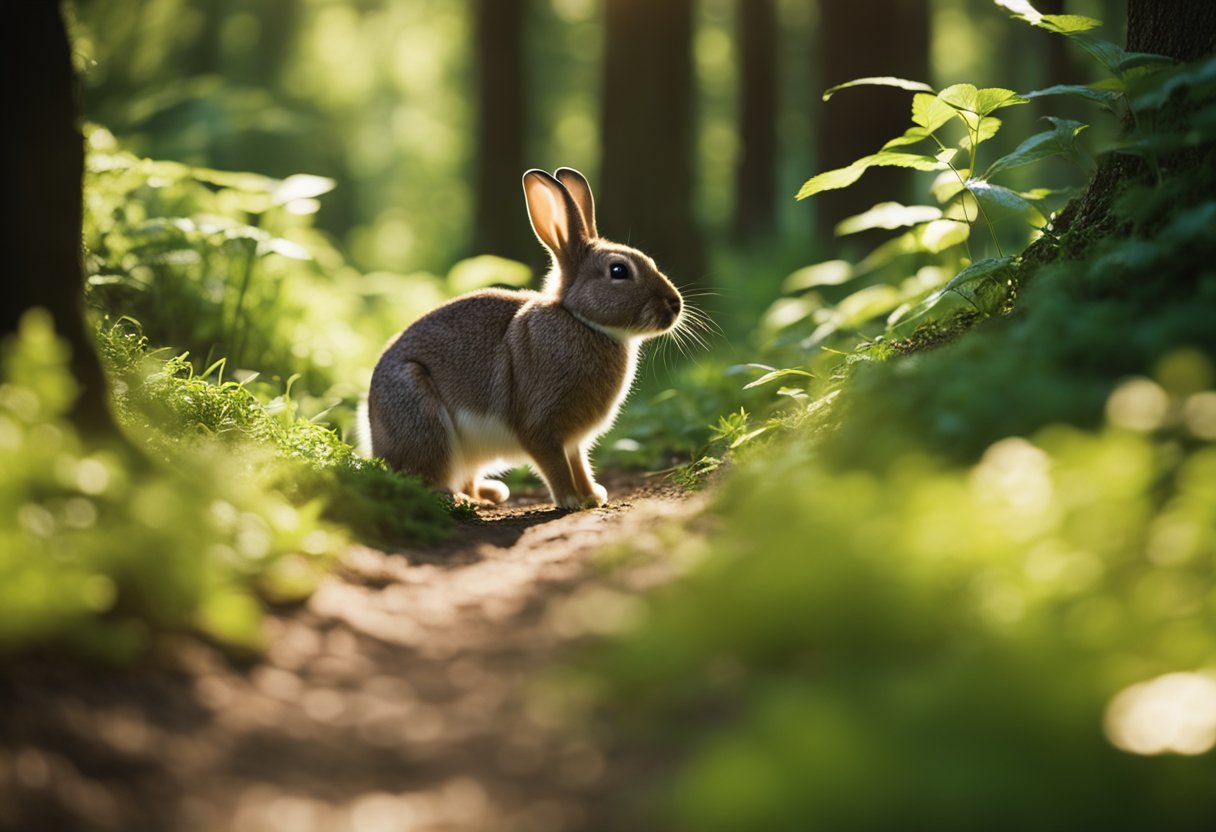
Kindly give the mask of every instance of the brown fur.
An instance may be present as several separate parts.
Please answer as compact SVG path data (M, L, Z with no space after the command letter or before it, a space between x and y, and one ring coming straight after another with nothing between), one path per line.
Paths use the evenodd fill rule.
M395 469L420 475L431 485L473 500L501 502L508 494L503 484L481 478L496 462L533 461L560 507L575 508L602 505L607 493L593 479L587 457L588 448L610 425L633 377L640 342L675 327L682 309L681 296L649 257L634 249L601 239L596 232L593 198L584 177L572 169L559 169L555 178L535 169L524 175L524 189L532 225L554 262L543 293L486 289L451 300L415 322L384 352L373 373L368 405L372 451ZM613 263L626 266L628 279L611 277Z

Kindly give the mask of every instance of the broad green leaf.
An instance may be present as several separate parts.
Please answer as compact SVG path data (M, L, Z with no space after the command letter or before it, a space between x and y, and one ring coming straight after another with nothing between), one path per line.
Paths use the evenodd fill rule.
M512 260L492 255L482 255L460 261L453 266L447 276L449 287L455 292L461 293L494 285L525 286L531 279L531 269L525 264Z
M275 253L287 258L299 260L312 260L312 255L306 248L295 242L283 238L273 237L258 243L257 255L262 256L268 253Z
M994 161L984 174L985 180L1004 170L1033 163L1050 157L1069 154L1073 152L1076 136L1088 126L1080 122L1061 119L1052 119L1053 129L1033 135L1025 140L1010 153Z
M1100 26L1101 22L1095 19L1078 15L1068 15L1042 14L1027 0L995 0L996 4L1007 9L1015 18L1020 19L1034 26L1057 33L1070 36L1084 32Z
M803 296L779 298L771 304L764 314L761 324L763 329L767 332L776 332L787 328L808 318L816 311L822 307L822 302L813 294Z
M869 166L859 160L848 166L818 174L805 182L796 196L796 200L801 200L823 191L840 189L850 186L858 180Z
M973 111L982 116L986 116L997 110L1013 106L1027 103L1027 100L1020 96L1014 91L1002 88L985 88L977 90L976 97L976 107Z
M795 197L800 200L823 191L845 188L855 183L868 168L878 166L894 166L926 171L939 170L947 166L944 163L930 156L885 150L857 160L849 166L819 174L808 180Z
M967 182L967 190L983 203L1020 212L1025 212L1033 210L1033 206L1016 192L1010 189L990 183L982 179L973 178Z
M281 184L279 180L253 173L222 171L198 167L188 169L190 176L196 180L243 192L257 194L270 194ZM156 165L164 165L164 162L155 162Z
M937 95L918 93L913 97L912 108L912 122L930 133L949 123L950 119L956 118L956 111Z
M854 277L852 264L843 260L831 260L799 269L788 276L783 284L783 291L788 293L801 291L815 287L841 285Z
M973 310L973 306L956 293L939 291L933 293L915 305L903 305L888 318L889 335L898 338L906 337L925 324L942 320L956 312Z
M1067 95L1084 99L1099 104L1110 112L1115 112L1115 106L1121 97L1120 93L1114 90L1096 88L1091 86L1079 85L1053 85L1053 86L1023 94L1024 98L1030 99L1058 95Z
M841 221L835 228L836 236L843 236L873 229L893 229L925 223L942 218L942 209L932 206L907 206L894 202L885 202L876 205L867 211Z
M970 175L970 171L966 169L942 171L931 185L930 190L935 199L940 203L944 204L952 199L964 190L966 181Z
M984 117L979 120L975 130L968 130L967 134L960 140L959 146L962 150L970 151L973 145L977 146L995 136L999 131L1002 125L1002 121L994 117Z
M968 266L948 282L942 291L952 291L973 282L985 279L1000 272L1007 270L1014 261L1014 256L1005 256L998 258L989 258L977 261Z
M1129 53L1115 43L1089 35L1083 34L1073 36L1072 40L1084 49L1097 60L1113 75L1123 77L1126 71L1120 68L1129 57Z
M978 90L973 84L961 83L944 88L937 96L941 101L956 109L972 112L976 112L978 105Z
M1130 52L1125 54L1118 67L1121 73L1125 73L1133 69L1149 66L1169 66L1176 63L1172 58L1160 54L1140 52Z
M846 329L856 327L880 315L888 314L904 300L896 287L884 284L880 284L863 288L842 300L836 307L835 323L838 329Z
M933 133L929 130L920 126L915 126L907 129L901 136L892 139L882 146L882 150L884 151L903 146L914 144L928 139ZM953 113L952 108L947 108Z
M1014 261L1012 256L979 260L967 267L948 283L942 291L956 293L972 304L980 312L987 315L997 311L1009 293L1008 278L1004 276Z
M882 86L899 88L906 90L933 93L934 89L929 85L921 82L889 76L869 77L857 79L831 87L823 93L822 100L827 101L837 92L844 89L860 86Z
M767 384L773 381L794 376L810 379L814 378L813 374L807 371L795 368L786 368L784 369L777 369L767 372L760 377L744 386L744 390L750 389Z
M931 222L919 227L915 231L920 250L936 254L963 243L970 237L971 226L967 223L951 219L942 219Z
M1079 15L1060 15L1050 14L1042 16L1041 27L1053 32L1069 36L1087 31L1102 26L1101 20Z
M297 174L286 177L275 189L272 195L272 204L279 205L295 200L314 198L333 190L336 184L335 180L330 178L306 174Z
M1216 83L1216 57L1214 57L1151 76L1147 79L1134 83L1136 92L1132 100L1132 107L1137 110L1153 109L1161 107L1179 90L1186 89L1193 95L1197 92L1202 95L1210 91L1210 87Z

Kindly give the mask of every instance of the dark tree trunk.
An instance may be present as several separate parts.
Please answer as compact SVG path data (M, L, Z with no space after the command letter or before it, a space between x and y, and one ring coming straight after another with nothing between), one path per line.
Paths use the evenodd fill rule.
M1193 61L1216 53L1216 5L1209 0L1127 0L1127 48L1131 51L1151 52L1168 56L1182 62ZM1084 193L1063 209L1052 224L1055 235L1070 232L1075 240L1090 240L1124 232L1110 210L1114 198L1128 184L1145 180L1150 174L1148 167L1138 158L1122 154L1108 154L1100 163ZM1032 268L1059 255L1051 238L1044 237L1029 248L1022 259ZM1184 150L1171 159L1159 161L1162 169L1183 167L1203 163L1205 148ZM1186 112L1177 112L1174 117L1186 119ZM1077 248L1071 254L1078 255L1084 252Z
M1182 62L1192 61L1216 53L1216 4L1208 0L1128 0L1128 27L1127 46L1129 50L1163 54Z
M694 216L693 83L691 60L692 0L612 0L606 3L604 77L602 112L602 169L599 184L595 184L600 232L645 250L677 284L686 285L702 281L705 263Z
M531 258L535 248L522 206L521 177L524 172L524 138L526 121L524 35L526 0L477 0L474 6L475 52L478 111L477 122L474 223L472 242L474 253L490 253L521 260Z
M11 82L6 92L6 130L12 143L3 156L4 202L2 244L6 270L5 301L0 307L0 338L14 333L25 311L39 306L50 312L57 332L71 347L71 368L80 389L71 416L82 429L97 434L115 431L108 405L108 390L83 309L82 214L83 139L77 121L76 85L70 50L58 2L39 0L9 4L0 33L0 48L7 64L5 76Z
M820 0L818 47L823 88L862 77L890 75L924 81L929 73L929 20L927 0ZM818 161L815 169L824 171L848 165L857 158L877 151L886 141L902 133L907 126L910 101L908 93L887 88L863 87L847 91L821 107L816 96ZM820 241L831 241L835 225L842 219L865 210L882 201L905 200L913 179L908 171L891 168L875 168L849 189L827 192L817 198L817 222Z
M773 234L775 219L775 184L777 68L777 26L775 0L737 0L736 13L740 47L741 78L740 89L740 127L741 147L736 172L735 206L733 228L736 240L748 242Z

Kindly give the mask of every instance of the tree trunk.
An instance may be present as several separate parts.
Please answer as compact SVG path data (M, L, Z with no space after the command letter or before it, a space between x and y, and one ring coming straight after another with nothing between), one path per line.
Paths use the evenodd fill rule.
M819 0L818 50L823 88L862 77L890 75L924 81L929 74L929 17L927 0ZM816 128L818 152L817 171L840 168L863 156L877 151L886 141L902 133L908 125L910 98L907 92L879 87L862 87L848 91L819 108ZM821 242L831 241L835 226L842 219L866 210L881 201L904 201L910 192L913 177L905 169L875 168L849 189L828 192L817 197L817 225Z
M741 80L740 87L740 129L741 147L736 172L735 206L733 228L736 241L751 242L773 234L775 222L775 184L777 68L777 26L775 0L737 0L736 13L740 47Z
M477 0L474 6L475 52L478 112L477 120L474 223L472 241L474 253L490 253L521 260L530 259L535 248L522 206L520 179L524 171L524 138L526 121L524 35L526 0Z
M1168 56L1182 62L1192 61L1216 53L1216 4L1208 0L1128 0L1128 27L1127 48L1131 51L1151 52Z
M83 308L82 215L83 140L77 121L76 85L70 49L58 2L42 0L9 4L0 36L0 48L8 64L5 77L20 80L7 88L6 124L11 143L3 158L4 194L3 251L6 262L6 302L0 305L0 337L14 333L24 312L38 306L50 312L57 332L71 347L71 369L80 389L70 416L84 431L95 434L116 432L108 406L108 389Z
M606 3L604 77L602 108L602 172L596 188L600 232L638 247L656 259L660 267L679 285L699 283L704 277L704 260L693 211L694 172L693 115L694 90L691 61L692 0L611 0Z
M1193 61L1216 53L1216 5L1207 0L1127 0L1127 50L1162 54L1183 62ZM1064 208L1053 221L1053 235L1042 239L1029 247L1022 260L1030 270L1059 256L1052 237L1069 232L1074 239L1083 241L1124 233L1110 210L1114 198L1127 184L1143 181L1151 172L1139 158L1121 154L1108 154L1099 164L1084 193ZM1177 158L1161 161L1162 168L1183 166L1196 163L1203 158L1203 148L1182 151ZM1075 248L1069 253L1080 256L1084 249Z

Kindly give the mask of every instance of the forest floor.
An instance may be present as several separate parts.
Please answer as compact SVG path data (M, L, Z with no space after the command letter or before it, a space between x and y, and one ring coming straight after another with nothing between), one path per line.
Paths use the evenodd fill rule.
M389 552L356 546L306 603L268 616L266 654L241 660L194 639L178 639L137 669L99 670L46 661L29 661L0 675L0 830L177 830L417 832L550 832L601 827L617 776L594 741L562 724L562 687L545 674L589 634L609 630L621 621L627 593L606 589L600 560L621 542L661 553L665 520L696 514L704 498L636 479L608 485L617 497L606 508L576 513L552 511L533 493L461 523L453 538L436 547ZM632 591L670 579L670 559L644 558L613 577Z

